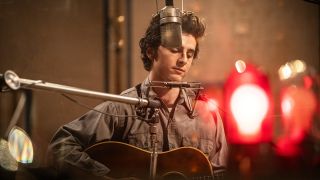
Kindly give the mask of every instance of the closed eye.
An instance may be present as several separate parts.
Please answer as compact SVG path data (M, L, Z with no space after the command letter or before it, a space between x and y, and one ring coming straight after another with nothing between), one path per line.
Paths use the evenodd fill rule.
M195 50L193 49L188 49L186 53L186 55L188 59L192 58L193 59L195 54ZM175 53L183 53L183 48L170 48L170 50L169 48L170 52Z
M187 51L187 58L189 59L190 58L194 58L195 52L195 50L191 49Z
M183 50L180 48L170 48L169 50L173 53L179 53Z

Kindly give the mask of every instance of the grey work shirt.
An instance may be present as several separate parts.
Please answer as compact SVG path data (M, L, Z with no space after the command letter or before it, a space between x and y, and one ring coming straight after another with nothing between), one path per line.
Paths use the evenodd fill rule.
M49 152L51 156L51 162L60 167L64 164L73 165L82 169L86 169L97 175L105 175L111 170L102 164L92 159L83 151L88 147L98 142L110 140L123 142L151 151L151 145L149 129L149 124L133 116L137 114L136 108L132 105L107 101L99 105L81 117L59 128L52 140L49 146ZM189 116L195 95L193 91L186 89L182 89L178 98L174 106L169 109L162 103L163 106L159 109L159 123L157 123L158 152L174 149L179 147L188 146L197 148L207 155L209 160L212 164L214 170L220 170L226 167L227 161L228 149L222 121L219 115L214 117L203 101L197 101L195 116ZM141 84L140 92L141 98L149 98L154 99L158 97L147 84L150 81L146 80ZM133 87L121 93L121 95L131 97L139 97L137 88ZM106 113L120 115L119 117L105 114Z

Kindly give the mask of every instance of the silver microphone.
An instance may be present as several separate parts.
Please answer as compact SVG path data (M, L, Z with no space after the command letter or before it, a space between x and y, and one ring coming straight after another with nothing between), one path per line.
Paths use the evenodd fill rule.
M168 48L178 48L182 46L182 38L181 15L181 11L178 9L173 7L173 1L167 0L166 1L166 6L162 9L160 11L160 25L161 41L161 45Z
M167 88L181 88L198 89L203 89L203 88L200 82L184 82L168 81L170 82L162 81L150 81L149 84L146 85L150 87Z
M169 88L190 88L191 86L192 85L187 82L163 82L164 86L165 86Z

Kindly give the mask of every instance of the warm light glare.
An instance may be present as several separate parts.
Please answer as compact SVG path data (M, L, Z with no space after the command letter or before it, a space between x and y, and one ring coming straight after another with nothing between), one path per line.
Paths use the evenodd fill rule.
M23 130L16 128L15 128L11 130L9 134L8 141L9 150L11 154L18 162L25 163L32 163L33 159L33 148L31 140L29 138Z
M236 69L238 73L243 73L246 69L246 63L245 62L241 60L237 60L235 64Z
M121 38L118 42L118 46L121 47L124 45L124 40L122 39Z
M208 107L211 112L215 112L216 111L218 106L218 102L217 101L213 99L209 99L207 103L208 105Z
M296 73L301 73L305 71L306 70L306 66L305 62L304 62L300 60L294 60L296 61L292 61L294 62L292 63Z
M118 16L118 18L117 19L119 23L120 23L124 22L125 18L124 16Z
M293 74L293 72L291 67L288 63L280 67L279 72L279 76L281 80L287 79L291 77Z
M292 99L292 97L291 99L288 95L286 98L285 96L281 104L281 106L282 112L284 116L289 116L292 111L292 110L294 103Z
M297 74L305 72L307 67L305 62L301 60L296 60L289 62L284 65L281 66L278 71L280 79L283 80L291 78L297 75Z
M300 144L307 136L311 132L313 119L316 112L317 104L317 98L313 91L304 87L298 86L289 86L282 90L281 97L282 123L282 130L277 141L277 153L281 155L288 156L297 156L300 152Z
M253 135L261 130L261 124L267 113L268 109L269 103L267 95L264 90L260 87L256 85L252 84L243 85L236 89L231 98L231 110L234 117L241 133L247 135Z

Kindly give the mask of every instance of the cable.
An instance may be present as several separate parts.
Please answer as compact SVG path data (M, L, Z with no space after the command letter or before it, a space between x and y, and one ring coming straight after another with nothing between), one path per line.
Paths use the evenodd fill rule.
M90 110L92 110L99 113L110 116L119 117L123 118L128 117L139 118L139 116L135 115L120 115L112 114L100 111L96 109L90 107L76 100L65 94L60 94L69 100L77 104Z
M65 94L60 94L69 100L83 107L85 107L85 108L99 113L110 116L124 118L129 117L136 118L140 120L144 121L148 123L152 120L154 119L150 118L143 118L142 116L134 115L120 115L112 114L100 111L90 107L82 103L80 103L80 102Z

